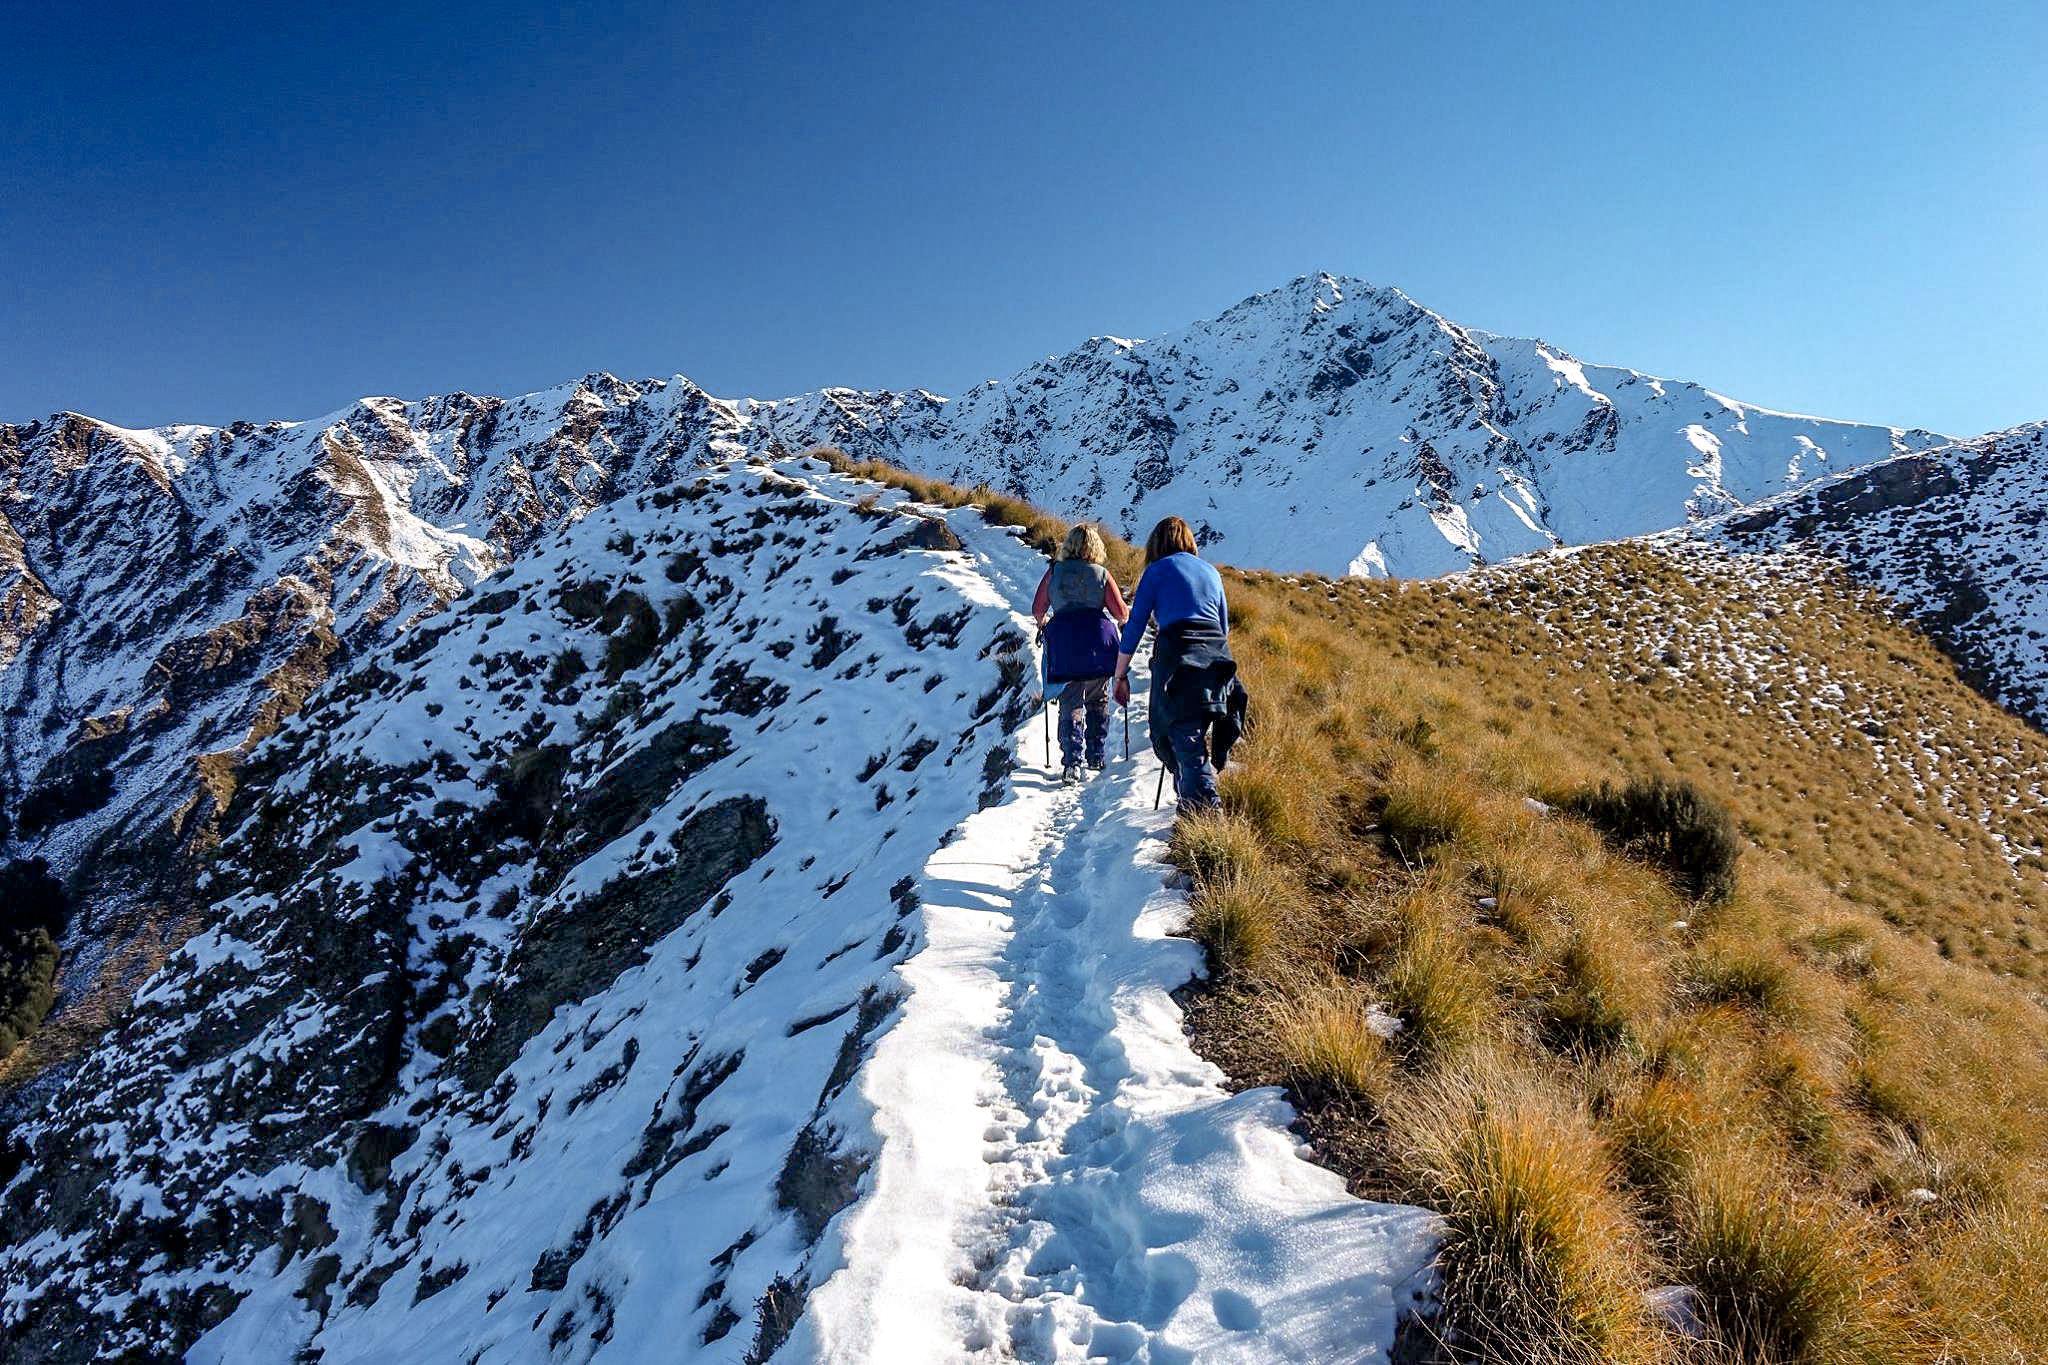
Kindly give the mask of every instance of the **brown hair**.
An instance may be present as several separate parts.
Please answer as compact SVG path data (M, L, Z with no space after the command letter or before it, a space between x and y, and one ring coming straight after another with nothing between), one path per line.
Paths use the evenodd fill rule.
M1176 553L1198 554L1198 546L1192 530L1184 520L1176 516L1169 516L1160 521L1153 529L1146 542L1146 561L1149 565Z

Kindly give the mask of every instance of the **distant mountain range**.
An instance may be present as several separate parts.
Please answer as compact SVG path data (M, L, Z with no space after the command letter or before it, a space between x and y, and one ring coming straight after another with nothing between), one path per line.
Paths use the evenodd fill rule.
M1157 341L1100 338L959 397L829 390L777 401L717 399L684 378L627 382L603 373L522 397L371 398L317 420L127 430L71 413L0 429L0 754L14 844L88 879L86 942L104 945L177 911L162 871L206 843L242 758L321 683L597 506L731 459L767 460L828 443L968 485L982 482L1138 537L1161 514L1186 515L1217 557L1248 567L1422 576L1563 545L1690 527L1756 549L1810 539L1924 616L1989 691L2039 718L2040 677L2039 429L1961 444L1931 432L1794 417L1738 403L1699 386L1581 362L1551 345L1462 329L1392 289L1321 275L1302 277ZM1866 487L1952 489L1861 515L1890 494L1853 492ZM73 989L104 966L96 947L70 958Z

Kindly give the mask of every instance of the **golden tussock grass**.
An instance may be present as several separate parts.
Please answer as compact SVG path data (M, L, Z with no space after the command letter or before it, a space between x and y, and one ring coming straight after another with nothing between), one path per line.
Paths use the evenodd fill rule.
M1939 1365L2013 1365L2041 1360L2041 1343L2048 1340L2048 1296L2041 1292L2040 1271L2048 1262L2048 1212L2036 1207L1974 1214L1932 1231L1937 1253L1920 1261L1912 1272L1920 1298L1931 1306L1928 1359ZM1928 1267L1939 1268L1930 1278Z
M1189 930L1209 947L1220 968L1227 973L1272 979L1281 977L1282 939L1296 921L1292 903L1297 897L1291 880L1279 875L1270 863L1224 869L1202 881L1202 895L1196 903Z
M1403 908L1399 944L1380 975L1379 986L1390 1011L1403 1022L1396 1042L1411 1064L1445 1063L1479 1037L1491 1010L1484 980L1470 970L1461 950L1459 935L1436 898L1427 894L1412 898Z
M1396 1134L1395 1163L1409 1193L1444 1215L1443 1308L1437 1329L1464 1357L1491 1361L1556 1360L1623 1362L1654 1359L1658 1341L1649 1321L1634 1226L1616 1186L1606 1148L1585 1114L1569 1098L1513 1069L1482 1060L1458 1077L1444 1072L1387 1100L1387 1123Z
M1918 1335L1903 1319L1892 1289L1896 1274L1878 1237L1826 1201L1802 1195L1776 1176L1759 1157L1727 1150L1704 1162L1680 1200L1674 1270L1698 1293L1700 1306L1717 1339L1743 1360L1805 1362L1811 1365L1885 1365L1919 1358Z
M1339 981L1322 981L1266 997L1264 1025L1281 1046L1284 1074L1301 1092L1320 1098L1371 1104L1387 1093L1394 1068L1388 1047L1369 1022L1371 1001L1363 993Z

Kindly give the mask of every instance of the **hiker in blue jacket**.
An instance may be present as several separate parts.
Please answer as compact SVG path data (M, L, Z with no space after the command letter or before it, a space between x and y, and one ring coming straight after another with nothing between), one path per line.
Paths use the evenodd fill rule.
M1174 779L1180 814L1220 807L1216 774L1243 727L1247 700L1228 643L1228 611L1220 573L1199 557L1192 529L1180 517L1167 517L1154 528L1146 543L1147 566L1137 586L1129 619L1121 634L1114 678L1115 697L1120 704L1129 704L1128 667L1149 622L1157 627L1151 660L1150 723L1153 749Z
M1071 528L1034 596L1033 615L1044 632L1046 685L1061 684L1059 731L1065 782L1079 781L1084 757L1090 769L1104 768L1108 720L1108 688L1118 644L1117 628L1129 616L1120 589L1106 566L1106 548L1098 529L1085 523Z

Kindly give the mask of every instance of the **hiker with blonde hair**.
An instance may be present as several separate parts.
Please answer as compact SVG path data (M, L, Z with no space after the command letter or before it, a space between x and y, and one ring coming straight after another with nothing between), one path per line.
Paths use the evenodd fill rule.
M1061 684L1059 732L1065 782L1079 781L1084 759L1091 770L1105 767L1109 682L1117 651L1117 627L1128 618L1128 610L1116 581L1106 566L1107 550L1096 526L1078 524L1070 530L1036 592L1032 611L1044 633L1047 685Z
M1167 517L1156 525L1146 543L1147 564L1135 591L1130 617L1120 636L1114 679L1116 701L1129 705L1128 668L1149 624L1156 628L1151 660L1149 721L1153 749L1173 777L1181 815L1220 806L1217 773L1244 727L1248 700L1228 645L1229 619L1222 578L1216 569L1200 558L1194 533L1181 517Z

